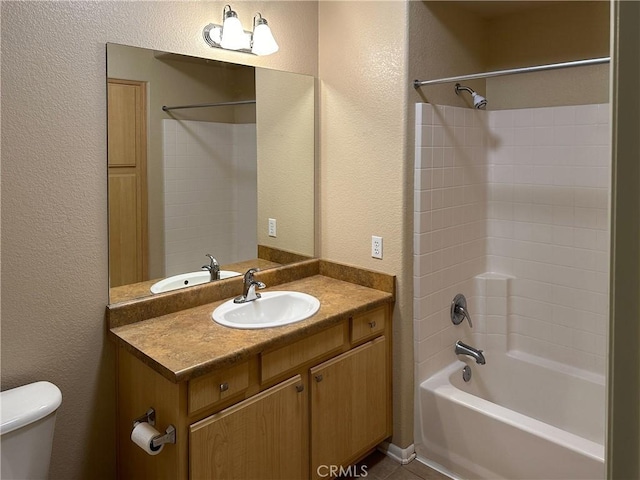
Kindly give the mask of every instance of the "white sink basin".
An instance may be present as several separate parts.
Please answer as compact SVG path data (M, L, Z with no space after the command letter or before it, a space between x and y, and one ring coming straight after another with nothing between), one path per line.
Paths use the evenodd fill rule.
M208 271L197 271L168 277L153 284L150 289L151 293L155 294L167 292L187 287L206 283L210 281L210 275ZM242 275L240 273L232 271L220 270L220 279L231 278Z
M237 304L232 300L227 301L215 309L212 314L213 320L222 325L234 328L245 329L257 329L281 326L301 321L308 318L317 312L320 306L319 299L305 293L290 291L275 291L261 294L261 298L247 303Z

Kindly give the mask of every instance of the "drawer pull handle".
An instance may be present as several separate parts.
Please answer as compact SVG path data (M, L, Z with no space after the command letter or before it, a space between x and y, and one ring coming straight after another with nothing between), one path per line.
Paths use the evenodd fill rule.
M304 385L302 384L298 385L296 385L296 391L299 393L304 391Z
M220 387L220 392L224 392L228 390L229 388L229 384L227 382L223 382L225 383L220 384L219 389Z
M374 321L370 321L368 324L372 329L376 327L376 322Z
M318 382L321 382L323 379L323 375L321 374L315 376L315 380Z

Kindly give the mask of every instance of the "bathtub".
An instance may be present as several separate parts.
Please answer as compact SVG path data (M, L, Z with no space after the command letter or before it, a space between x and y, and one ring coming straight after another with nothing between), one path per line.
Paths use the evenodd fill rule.
M488 355L486 365L456 361L419 385L417 402L419 427L416 433L418 458L428 463L439 465L447 471L463 478L514 479L605 479L604 458L605 390L603 377L567 367L552 368L518 352ZM462 369L467 364L472 368L472 379L466 384L462 378Z

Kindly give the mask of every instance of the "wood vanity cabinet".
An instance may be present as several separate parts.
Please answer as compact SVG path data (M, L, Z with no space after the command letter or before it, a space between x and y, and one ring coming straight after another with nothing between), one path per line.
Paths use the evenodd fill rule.
M385 305L342 321L307 337L251 357L246 361L177 384L171 382L121 348L118 355L118 478L212 479L257 480L325 478L329 466L347 466L361 459L383 440L391 435L390 305ZM171 422L177 429L177 445L167 445L159 455L149 456L130 441L131 420L151 406L157 409L157 429L162 430Z

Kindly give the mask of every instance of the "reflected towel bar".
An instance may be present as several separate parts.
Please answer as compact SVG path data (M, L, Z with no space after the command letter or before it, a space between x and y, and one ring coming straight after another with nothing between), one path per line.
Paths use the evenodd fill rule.
M197 104L177 106L170 106L172 107L164 106L163 105L162 110L165 111L180 109L203 108L212 107L227 106L240 105L251 104L255 104L257 100L244 100L246 101L241 101L221 102L217 103Z
M535 66L510 69L458 76L424 81L414 80L413 84L416 89L422 86L439 84L486 78L523 73L528 73L551 70L574 67L594 65L602 64L611 62L609 57L596 58Z

